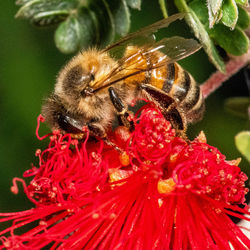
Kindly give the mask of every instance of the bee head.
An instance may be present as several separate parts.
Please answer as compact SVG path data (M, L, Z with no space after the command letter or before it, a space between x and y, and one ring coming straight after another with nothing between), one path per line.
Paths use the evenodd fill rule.
M81 97L85 97L82 95L89 89L89 84L96 79L93 73L83 68L81 64L77 64L79 65L76 65L62 73L63 75L64 76L60 77L59 76L60 86L65 94L69 95L72 97L77 99ZM91 93L90 89L89 93Z
M109 74L111 70L115 67L116 63L108 54L101 51L92 49L83 52L72 58L69 62L61 71L58 76L55 91L56 94L62 97L61 93L63 93L76 101L87 96L93 95L93 90L95 86L96 82L101 82Z

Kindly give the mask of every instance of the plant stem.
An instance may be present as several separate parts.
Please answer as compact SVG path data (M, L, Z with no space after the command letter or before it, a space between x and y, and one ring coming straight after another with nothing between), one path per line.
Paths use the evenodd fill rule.
M200 87L203 94L204 98L206 98L218 88L222 85L222 83L229 79L229 78L250 62L250 48L247 53L239 57L235 57L229 60L229 61L226 65L226 72L225 74L219 71L217 71L211 75L207 81L203 83Z
M166 5L165 0L159 0L159 4L164 18L167 18L168 16Z

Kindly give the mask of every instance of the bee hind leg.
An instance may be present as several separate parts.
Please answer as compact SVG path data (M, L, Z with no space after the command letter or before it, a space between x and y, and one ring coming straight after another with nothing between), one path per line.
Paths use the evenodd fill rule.
M126 106L124 105L122 101L119 97L117 93L112 86L108 89L109 91L110 98L117 112L118 120L120 125L129 128L130 131L133 131L134 129L134 122L131 120L129 120L130 115L128 111Z
M162 112L165 118L170 122L172 126L176 131L176 135L181 137L185 139L187 139L186 136L186 130L187 126L185 117L182 113L182 112L177 109L176 107L170 106L169 109L165 110Z
M141 84L140 86L149 100L154 102L154 103L160 107L162 113L166 119L167 120L171 123L173 128L176 130L177 136L182 136L180 137L186 138L186 133L185 135L186 129L186 120L184 115L183 112L178 109L175 100L165 92L152 86L152 85L145 84Z
M141 84L140 87L143 91L144 93L150 101L157 102L157 103L161 108L162 110L166 110L170 108L171 106L175 105L175 100L166 93L163 91L152 86L153 85L145 84Z

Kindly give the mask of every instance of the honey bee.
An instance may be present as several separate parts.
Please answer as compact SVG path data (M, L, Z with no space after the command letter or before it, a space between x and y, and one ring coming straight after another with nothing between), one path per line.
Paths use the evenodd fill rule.
M156 43L154 33L158 30L167 26L176 20L184 18L184 14L176 14L128 35L117 42L101 50L92 48L81 52L70 60L58 75L54 91L47 99L42 108L42 114L52 129L58 129L65 133L70 133L79 138L84 134L83 127L88 127L91 136L105 138L106 132L110 127L117 114L121 123L131 129L132 124L128 117L128 105L135 100L143 98L154 102L161 110L163 114L180 135L184 134L188 123L201 119L204 109L204 101L199 87L191 75L184 70L176 61L186 57L200 49L200 45L194 39L185 39L177 36L163 39Z

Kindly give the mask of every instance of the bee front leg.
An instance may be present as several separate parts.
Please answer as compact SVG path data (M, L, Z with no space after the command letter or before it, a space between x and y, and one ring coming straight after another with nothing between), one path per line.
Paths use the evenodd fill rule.
M130 131L134 130L134 122L129 120L129 113L127 108L123 103L121 99L119 97L117 93L112 86L108 89L109 91L110 98L117 112L119 124L122 126L122 125L128 128L129 128Z
M97 137L101 138L105 138L106 136L105 129L101 126L97 124L92 123L88 123L87 126L89 130L91 135Z
M112 147L116 150L120 152L123 152L123 150L116 145L116 144L109 140L109 138L108 138L104 128L102 126L98 126L97 124L88 123L90 124L87 125L90 132L93 136L101 138L106 144Z

